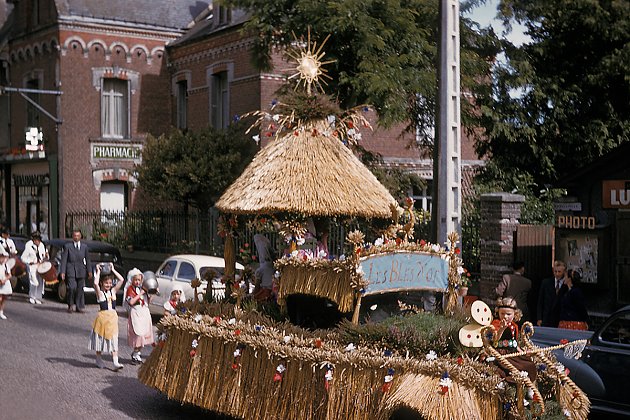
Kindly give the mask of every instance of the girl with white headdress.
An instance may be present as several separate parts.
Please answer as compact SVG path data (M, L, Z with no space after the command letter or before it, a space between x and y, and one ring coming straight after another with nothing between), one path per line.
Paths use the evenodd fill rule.
M142 286L143 278L143 274L139 269L135 268L128 272L127 278L131 285L126 289L125 300L129 312L128 321L128 345L133 348L132 357L132 362L135 364L143 362L141 355L141 350L143 346L154 343L152 321L148 305L150 301L150 296Z
M185 295L182 286L178 284L174 284L170 295L170 299L164 303L163 308L164 306L164 315L175 315L177 311L177 307L179 303L185 301Z

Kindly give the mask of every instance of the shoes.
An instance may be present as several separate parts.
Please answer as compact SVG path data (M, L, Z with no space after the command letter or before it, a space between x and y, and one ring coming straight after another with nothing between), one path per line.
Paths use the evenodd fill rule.
M68 306L67 311L69 313L73 313L74 311L74 307L72 306Z
M77 308L76 311L78 313L85 313L85 311L86 310L82 309Z
M32 298L29 298L29 303L31 304L35 304L36 302L36 300Z
M124 366L122 364L118 363L114 363L113 365L114 371L117 371L123 368Z
M2 313L0 313L0 319L5 320L8 318Z
M104 369L105 367L104 363L101 358L97 358L96 361L96 366L100 369Z
M42 301L38 299L35 299L35 304L41 305L42 303Z
M142 364L143 362L142 357L141 359L140 353L132 353L132 363L135 364Z

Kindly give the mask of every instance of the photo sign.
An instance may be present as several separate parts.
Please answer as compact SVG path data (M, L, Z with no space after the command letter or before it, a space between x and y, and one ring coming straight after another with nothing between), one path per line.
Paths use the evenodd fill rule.
M362 258L359 263L365 277L369 283L366 289L366 295L405 290L432 290L445 291L448 285L448 262L435 254L412 252L395 252L397 253L379 254Z

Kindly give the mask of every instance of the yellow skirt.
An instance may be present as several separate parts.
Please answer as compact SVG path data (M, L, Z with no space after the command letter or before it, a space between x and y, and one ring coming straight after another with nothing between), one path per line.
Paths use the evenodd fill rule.
M114 336L118 336L118 316L116 310L100 310L96 318L93 323L93 329L94 333L104 338L104 339L111 340Z

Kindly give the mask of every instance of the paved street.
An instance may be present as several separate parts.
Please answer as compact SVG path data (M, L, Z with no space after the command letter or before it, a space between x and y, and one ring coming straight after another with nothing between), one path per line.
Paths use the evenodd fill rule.
M67 314L65 305L51 298L45 299L43 305L29 305L27 295L16 293L6 305L5 312L9 319L0 323L0 416L3 420L46 419L170 419L221 418L192 406L184 406L141 384L137 378L138 367L130 364L131 348L126 345L126 314L119 308L119 341L121 361L125 366L120 372L96 369L94 353L87 349L88 337L98 307L93 303L89 304L85 314ZM103 358L111 368L111 355ZM144 348L143 357L150 353L151 348Z

